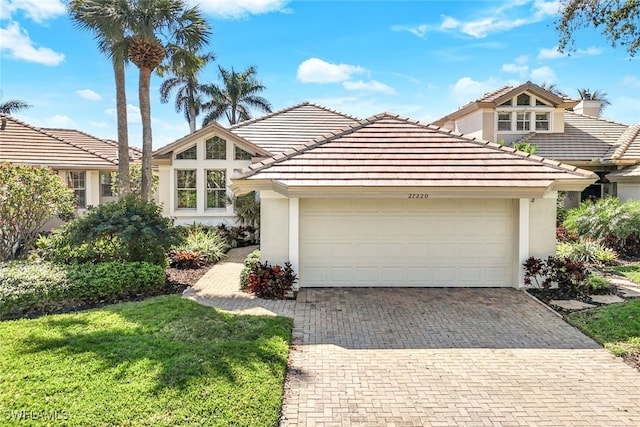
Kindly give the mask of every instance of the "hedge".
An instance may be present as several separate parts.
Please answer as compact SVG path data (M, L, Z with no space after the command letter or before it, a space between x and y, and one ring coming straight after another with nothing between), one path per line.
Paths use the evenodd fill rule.
M165 286L166 280L164 267L143 262L120 263L112 262L93 264L60 265L47 262L37 263L21 261L0 262L0 319L13 318L26 314L51 312L60 309L121 299L160 289Z

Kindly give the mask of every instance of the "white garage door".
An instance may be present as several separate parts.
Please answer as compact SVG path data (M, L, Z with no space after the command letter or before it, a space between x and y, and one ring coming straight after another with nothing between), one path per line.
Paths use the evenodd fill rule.
M301 199L300 204L300 285L304 287L343 286L513 286L514 236L514 203L509 200L379 199Z

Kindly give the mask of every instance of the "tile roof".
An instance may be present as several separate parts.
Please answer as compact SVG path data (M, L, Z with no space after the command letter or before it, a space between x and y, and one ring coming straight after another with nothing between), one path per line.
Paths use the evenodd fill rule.
M561 161L590 161L594 159L611 160L624 139L630 139L627 130L628 126L603 119L575 113L571 111L564 111L564 133L532 133L521 138L520 142L525 141L538 145L536 155Z
M351 125L358 123L359 119L330 109L320 105L305 102L256 119L237 124L229 128L231 132L240 136L273 154L284 152L300 146L307 142L319 137L326 133L345 128Z
M64 139L51 133L6 115L0 114L2 124L0 132L0 161L7 161L13 163L18 163L49 166L55 168L85 168L114 169L117 165L117 161L112 156L108 156L84 146Z
M39 128L57 137L73 143L92 152L100 154L116 162L118 161L118 146L117 142L110 140L98 138L78 130L72 129L48 128ZM129 146L130 159L135 162L140 162L142 158L142 152L139 148Z
M613 159L628 160L626 159L640 160L640 124L633 124L626 129L620 137L618 141L620 145L613 154Z
M594 181L597 177L591 172L534 156L492 143L471 138L436 127L388 113L384 113L362 121L347 130L309 142L304 147L274 156L251 166L233 180L272 180L291 187L449 187L482 188L491 187L546 188L556 180Z
M637 165L629 166L624 168L610 173L605 176L608 178L614 178L613 181L615 181L615 177L624 177L633 178L640 177L640 164L635 164Z

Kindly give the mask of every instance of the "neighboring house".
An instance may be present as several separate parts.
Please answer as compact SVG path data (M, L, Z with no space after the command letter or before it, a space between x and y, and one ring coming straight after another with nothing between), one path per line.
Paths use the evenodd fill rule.
M564 206L571 207L588 198L616 195L625 200L631 198L640 199L640 178L634 165L640 163L640 124L626 125L599 118L600 102L596 100L571 100L557 95L530 82L516 86L506 86L484 95L479 99L469 103L454 112L435 121L432 124L480 138L509 145L520 142L528 142L537 146L537 155L596 172L599 177L598 181L581 193L569 192Z
M245 168L254 162L300 146L326 133L357 123L357 119L314 104L304 103L252 120L243 122L228 129L213 123L153 152L153 162L159 171L158 201L163 206L163 215L175 218L177 224L189 224L195 222L212 225L223 223L231 224L235 222L234 209L227 196L231 178L235 171Z
M118 164L117 142L97 138L76 130L45 128L38 128L6 115L0 115L0 162L51 167L73 189L76 195L78 210L82 211L88 207L116 200L111 190L111 172L117 172ZM140 162L141 152L133 147L130 151L131 162Z
M555 252L556 202L558 191L581 191L599 178L594 173L416 121L387 113L350 124L345 128L302 144L292 140L293 149L253 164L233 179L232 189L237 195L259 190L261 199L261 257L279 265L289 260L299 275L299 286L473 286L516 287L523 284L522 263L530 256L544 257ZM281 146L295 132L296 124L290 127L266 127L251 140ZM549 109L549 115L562 116L561 112Z

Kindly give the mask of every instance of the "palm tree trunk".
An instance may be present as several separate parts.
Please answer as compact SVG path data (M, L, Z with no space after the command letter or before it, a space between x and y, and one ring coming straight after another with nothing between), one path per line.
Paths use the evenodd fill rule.
M116 88L117 120L118 146L118 190L119 188L118 198L120 199L130 193L129 151L128 136L127 113L127 109L125 85L125 81L124 62L114 59L113 64Z
M190 133L194 133L196 129L196 109L194 104L195 96L194 91L190 88L188 88L188 115L189 121Z
M141 189L141 198L146 201L151 201L152 170L151 166L152 146L152 136L150 106L150 87L151 69L142 67L139 74L139 99L142 127L142 166Z

